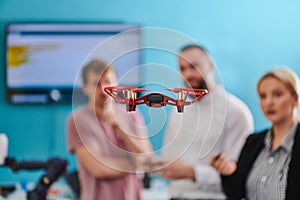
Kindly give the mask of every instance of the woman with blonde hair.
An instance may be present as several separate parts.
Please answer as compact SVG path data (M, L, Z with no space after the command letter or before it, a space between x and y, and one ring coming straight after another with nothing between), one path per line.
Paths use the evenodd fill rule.
M210 163L222 176L222 181L223 189L229 199L274 199L279 200L288 199L286 200L300 199L300 192L299 188L300 176L300 127L298 115L299 103L299 79L293 71L285 67L280 67L272 70L263 75L258 82L257 87L257 91L259 96L261 109L266 118L271 122L271 127L263 132L256 134L251 134L248 138L242 150L237 162L230 160L225 154L217 155L212 155Z

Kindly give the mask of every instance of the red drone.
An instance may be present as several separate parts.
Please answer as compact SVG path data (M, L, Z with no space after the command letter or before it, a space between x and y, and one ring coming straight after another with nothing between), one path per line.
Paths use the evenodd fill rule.
M175 99L163 94L155 92L146 94L146 95L137 98L137 93L148 91L148 90L143 88L139 88L135 86L112 86L108 87L105 87L104 90L107 94L114 98L117 102L121 103L126 104L126 110L130 112L131 111L135 111L136 105L145 104L150 107L160 107L168 105L176 106L178 112L182 113L184 110L184 106L189 105L195 102L208 93L208 90L204 89L181 88L167 89L166 90L176 93L178 93L178 97L179 98ZM193 95L197 97L191 101L187 101L187 95Z

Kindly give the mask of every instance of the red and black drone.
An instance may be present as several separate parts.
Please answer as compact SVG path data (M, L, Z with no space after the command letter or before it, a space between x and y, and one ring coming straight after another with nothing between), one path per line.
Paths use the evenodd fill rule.
M166 90L173 92L178 94L178 98L175 99L163 94L155 92L149 93L143 96L137 97L137 93L148 91L148 90L143 88L139 88L135 86L111 86L109 87L105 87L104 90L107 94L114 98L118 103L126 104L126 110L130 112L136 110L136 105L145 104L150 107L156 107L156 108L168 105L176 106L178 112L182 113L184 110L184 106L190 105L208 93L208 90L204 89L181 88L167 89ZM193 95L197 97L191 101L187 101L187 95Z

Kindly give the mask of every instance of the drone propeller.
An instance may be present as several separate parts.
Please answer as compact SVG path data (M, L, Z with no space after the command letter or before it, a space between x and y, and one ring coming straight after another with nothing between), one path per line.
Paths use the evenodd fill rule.
M130 91L135 92L139 93L137 92L142 92L147 91L147 89L141 88L139 88L135 86L112 86L108 87L105 87L104 90L108 90L112 92L119 92Z
M179 93L181 92L186 93L192 95L200 95L204 96L203 95L208 93L208 90L204 89L200 89L188 88L175 88L171 89L167 88L168 89L164 89L175 93Z

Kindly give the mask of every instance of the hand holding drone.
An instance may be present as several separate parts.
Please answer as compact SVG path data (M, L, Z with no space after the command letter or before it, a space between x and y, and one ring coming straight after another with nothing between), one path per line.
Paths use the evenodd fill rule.
M135 86L111 86L109 87L105 87L104 90L107 94L114 98L118 103L126 104L126 110L130 112L136 110L136 105L145 104L150 107L156 107L156 108L168 105L176 106L179 113L184 112L184 106L189 105L195 102L208 93L208 90L204 89L183 88L165 89L178 94L178 98L176 99L170 97L161 93L153 92L137 98L137 93L148 91L148 90L143 88L139 88ZM190 101L187 100L187 95L193 95L197 97Z

